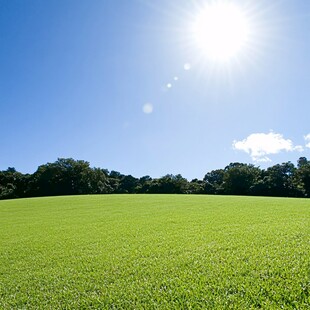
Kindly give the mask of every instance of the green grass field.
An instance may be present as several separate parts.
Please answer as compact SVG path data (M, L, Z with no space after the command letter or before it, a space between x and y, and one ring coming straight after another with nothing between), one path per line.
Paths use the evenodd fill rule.
M0 201L0 309L258 309L309 309L310 267L310 200L303 199L171 195L104 195L100 196L84 196L41 198Z

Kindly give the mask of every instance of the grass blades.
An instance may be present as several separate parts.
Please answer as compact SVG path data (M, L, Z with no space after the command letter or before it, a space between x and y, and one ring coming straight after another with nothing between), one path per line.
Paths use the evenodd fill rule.
M164 195L99 195L92 196L53 197L0 201L0 309L258 309L309 309L310 267L309 261L310 245L310 202L306 199L212 196Z

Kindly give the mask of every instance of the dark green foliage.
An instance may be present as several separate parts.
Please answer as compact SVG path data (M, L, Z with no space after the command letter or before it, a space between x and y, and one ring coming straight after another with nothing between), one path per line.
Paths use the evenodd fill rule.
M188 193L193 194L203 194L204 192L205 186L205 182L201 180L195 179L194 179L189 183L188 184Z
M130 193L175 194L209 194L242 195L297 197L310 197L310 162L304 157L300 157L296 167L290 162L275 165L264 170L251 164L231 163L223 169L217 169L207 173L202 180L195 179L190 182L179 174L168 174L160 178L152 179L149 175L137 179L131 175L124 175L117 171L97 168L92 168L88 161L60 158L55 162L39 166L36 172L32 175L19 173L15 168L9 168L4 171L0 171L0 199L7 199L27 197L88 194Z
M296 173L297 185L299 185L302 192L306 197L310 197L310 161L309 161L304 157L303 157L299 159L298 164L298 169Z
M224 182L223 186L225 194L236 195L250 195L253 187L259 179L260 173L260 169L251 165L244 164L240 163L231 163L229 166L225 167L225 170L223 178L223 182Z
M139 179L136 189L137 193L148 193L149 191L150 186L152 182L152 178L149 176L144 176Z
M13 168L9 167L8 169L4 171L0 171L0 199L9 199L13 198L24 197L26 196L27 188L29 180L29 175L24 175L21 173L17 172L15 168Z
M267 187L267 191L268 195L279 196L288 196L293 197L297 195L295 195L296 189L294 188L293 179L296 169L294 165L290 162L286 162L288 163L278 164L271 167L266 170L266 176L264 182Z
M124 176L122 176L120 183L120 188L122 193L134 193L136 192L136 188L138 184L138 179L130 175Z
M187 193L188 185L188 181L179 174L177 175L167 174L167 175L163 177L152 181L148 190L149 193L174 194Z
M224 187L223 187L225 171L222 169L218 169L207 173L204 178L205 186L205 193L210 194L223 194L224 192Z
M90 168L89 163L81 160L65 159L61 158L55 162L40 166L33 176L33 193L37 196L69 195L97 193L107 193L111 190L108 183L107 172L104 170L96 168Z

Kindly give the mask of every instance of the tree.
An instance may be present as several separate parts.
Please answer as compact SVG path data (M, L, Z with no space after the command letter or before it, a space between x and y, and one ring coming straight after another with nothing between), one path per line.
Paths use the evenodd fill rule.
M149 189L149 193L157 193L170 194L174 194L187 193L188 187L188 181L179 174L177 175L168 174L158 179L153 179L150 185Z
M152 183L152 179L151 177L147 175L148 176L144 176L139 179L136 186L136 192L139 193L148 193L149 191L149 189Z
M196 178L197 179L194 179L190 182L188 184L188 188L187 192L190 194L203 194L205 189L205 182Z
M306 157L300 157L297 162L297 165L298 169L304 167L302 166L307 166L310 162L308 161Z
M224 193L232 195L249 195L252 193L252 189L254 185L257 181L260 175L260 169L250 164L236 163L232 163L224 168L224 173L223 181Z
M294 165L290 162L286 162L284 163L275 165L266 169L264 180L267 188L267 194L271 196L278 196L289 197L298 196L296 188L294 184L294 176L296 169Z
M203 179L205 186L204 192L207 194L220 194L224 193L223 183L224 181L224 177L225 171L222 169L217 169L216 170L212 170L212 171L207 173Z
M135 193L136 191L136 187L138 183L138 179L133 177L134 176L128 175L126 175L122 177L120 181L119 192L124 193Z
M8 168L8 169L4 171L0 171L0 199L10 199L14 198L23 197L25 193L24 181L25 177L22 173L18 172L15 168L11 167Z
M109 184L108 172L107 170L98 168L92 168L87 171L87 179L88 185L86 189L89 192L84 192L85 195L87 193L92 194L103 194L112 193L113 189L110 183Z
M306 160L308 159L304 157L300 157L298 161L298 169L296 173L296 182L304 196L309 197L310 197L310 161Z
M120 187L121 181L121 180L124 175L117 171L112 170L109 175L109 183L112 189L112 192L115 193L120 193L122 192Z
M0 172L0 199L6 199L24 197L64 195L117 193L129 193L202 194L260 195L298 197L310 197L310 161L305 157L300 157L297 162L297 168L290 162L275 165L263 170L253 165L240 163L231 163L223 169L212 170L206 174L202 180L194 179L190 182L179 174L168 174L160 178L153 179L149 176L145 176L138 179L130 175L124 175L117 171L97 168L91 168L89 162L67 158L60 158L56 161L39 166L36 172L32 174L22 174L12 167Z
M39 166L37 171L34 174L34 184L35 188L34 190L38 196L57 195L73 195L92 192L91 185L91 169L88 162L81 160L77 160L60 158L55 162Z

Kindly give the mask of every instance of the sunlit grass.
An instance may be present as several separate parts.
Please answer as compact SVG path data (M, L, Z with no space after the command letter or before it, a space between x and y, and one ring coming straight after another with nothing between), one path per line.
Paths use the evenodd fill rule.
M106 195L25 199L6 201L0 201L0 309L192 309L258 309L308 309L310 305L309 296L309 270L310 202L306 199L168 195Z

